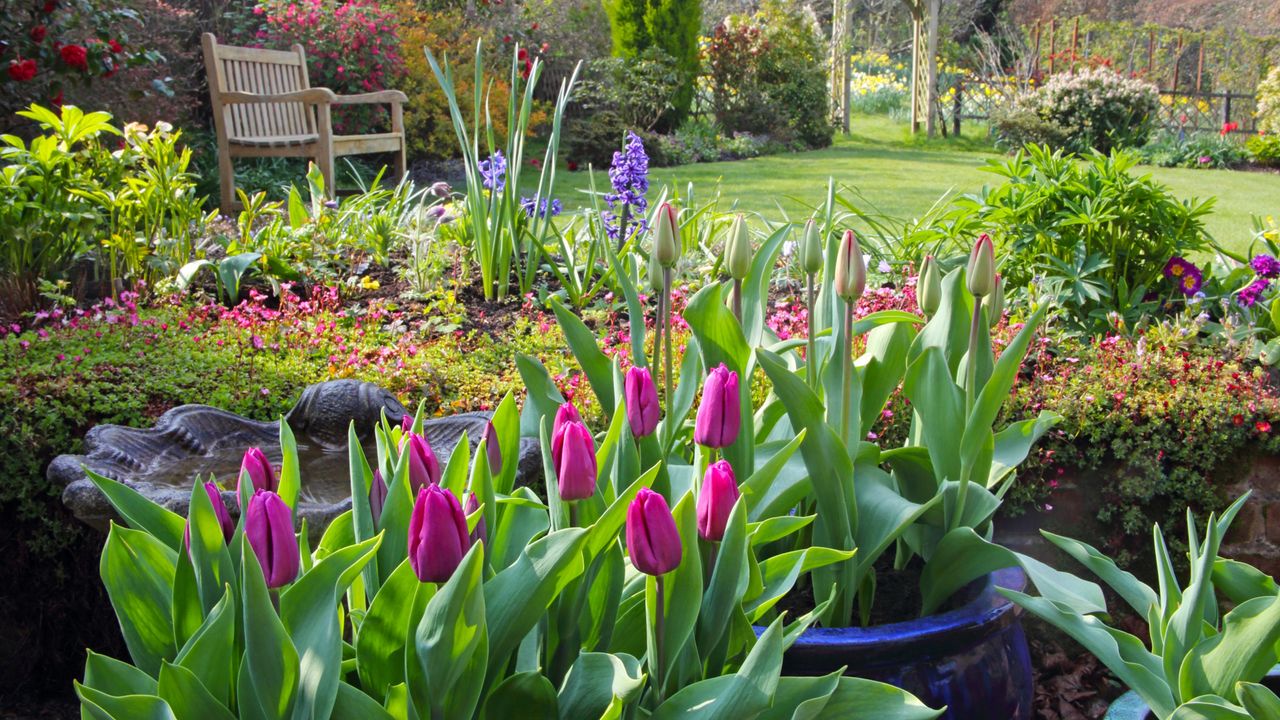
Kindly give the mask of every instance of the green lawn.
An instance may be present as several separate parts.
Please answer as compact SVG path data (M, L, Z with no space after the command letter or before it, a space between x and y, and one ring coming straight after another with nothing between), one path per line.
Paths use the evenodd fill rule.
M904 218L922 216L944 193L971 193L998 178L978 169L989 159L999 155L985 140L985 126L972 124L965 127L965 137L929 140L909 136L905 125L883 117L856 117L852 138L837 137L834 146L823 150L738 161L655 169L651 172L651 198L665 185L683 190L692 181L701 200L719 191L724 209L736 200L738 208L773 218L806 216L809 207L822 201L828 177L856 189L874 208L889 216ZM1249 172L1143 167L1181 197L1218 196L1216 210L1207 220L1208 231L1227 247L1243 249L1251 237L1251 215L1280 214L1280 175ZM590 177L585 171L558 175L559 192L570 207L586 203L585 196L575 202L573 195L590 187ZM597 189L608 189L607 173L595 171Z

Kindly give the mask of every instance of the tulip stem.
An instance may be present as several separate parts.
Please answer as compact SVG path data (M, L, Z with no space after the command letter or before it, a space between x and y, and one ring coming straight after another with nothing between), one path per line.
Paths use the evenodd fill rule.
M742 322L742 281L738 279L734 279L733 290L733 312L740 325Z
M673 342L672 338L673 330L671 319L672 309L671 305L672 279L671 268L663 267L664 298L666 302L664 309L665 336L666 348L663 359L665 364L664 372L665 398L669 410L672 402L673 392Z
M814 288L814 274L806 272L807 320L806 357L806 376L811 388L816 390L818 386L816 355L816 341L814 333L815 325Z
M662 575L655 576L656 589L655 626L656 678L655 688L659 706L664 698L664 687L666 679L666 660L664 644L665 622L664 603L665 605L664 580Z
M850 443L850 429L852 382L852 334L854 303L846 301L844 317L844 338L842 350L843 384L843 392L841 401L842 413L841 438L844 443Z
M966 373L966 417L972 410L976 402L977 366L977 360L983 298L979 295L975 300L973 315L970 332Z
M661 373L661 362L662 340L665 323L664 307L666 298L663 294L658 296L655 312L653 351L652 350L653 359L654 373Z

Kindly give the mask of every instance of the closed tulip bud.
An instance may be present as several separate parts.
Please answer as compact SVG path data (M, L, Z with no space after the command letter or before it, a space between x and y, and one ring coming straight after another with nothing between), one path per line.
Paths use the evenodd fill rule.
M294 532L292 510L274 491L257 490L251 499L245 520L245 535L263 571L267 586L271 588L278 588L296 579L300 566L299 546Z
M430 485L419 490L410 519L408 539L408 555L411 566L420 581L442 583L448 580L461 562L471 544L465 515L459 501L453 493L436 485Z
M651 253L647 267L646 278L648 282L648 286L655 292L662 292L665 288L662 268L657 262L656 255Z
M745 280L750 272L753 254L753 250L745 219L742 214L736 214L732 222L726 246L726 264L729 275L736 280Z
M438 198L447 198L451 193L451 187L447 182L439 181L430 185L429 192L430 194Z
M415 424L414 417L408 414L404 414L402 417L401 428L403 433L407 434L412 432L414 424Z
M814 219L810 219L805 224L804 233L799 249L799 259L804 272L811 275L819 273L822 269L824 248L819 227Z
M477 522L474 528L468 536L472 544L476 542L487 543L487 529L483 514L477 518ZM466 502L463 507L464 516L470 516L481 508L476 495L473 491L469 495Z
M247 475L252 487L249 492L251 496L258 490L278 491L279 487L277 479L270 463L265 454L258 448L254 447L246 451L243 457L239 478L241 483ZM239 503L240 489L238 485L236 494Z
M995 277L994 288L991 296L988 317L990 325L992 328L999 323L1003 315L1005 300L1003 282L1000 275L996 273Z
M557 436L565 424L569 422L577 422L582 423L583 421L575 406L570 402L565 402L558 407L553 423L551 435L553 439Z
M927 315L932 316L939 309L942 295L941 280L941 273L936 259L930 254L924 260L918 280L917 289L917 299L920 309Z
M558 442L554 444L553 461L557 476L557 485L561 499L571 501L589 498L595 493L597 477L596 450L593 437L585 425L580 422L571 421L565 424L557 436Z
M849 303L856 302L864 292L866 284L866 266L860 247L852 230L846 230L839 244L834 273L834 288L837 296Z
M369 501L372 518L375 527L379 524L381 515L385 504L388 493L388 488L380 471L375 469L372 480L369 495Z
M731 466L726 460L719 460L709 466L704 476L703 483L697 503L697 524L700 537L708 542L717 542L722 541L730 514L740 495L739 489Z
M229 543L235 531L235 525L230 516L217 485L213 482L204 482L204 488L211 503L225 541ZM190 522L188 521L184 534L184 541L188 551L190 548Z
M680 244L676 210L670 203L664 202L657 211L654 223L652 252L657 264L664 268L672 268L679 259L680 251Z
M657 389L648 368L631 367L625 377L625 405L627 418L632 434L636 437L646 437L655 431L659 420L660 410Z
M985 297L993 292L995 281L995 263L993 242L988 234L982 232L974 246L969 259L966 272L967 285L971 294L976 297Z
M491 421L486 424L484 436L484 440L486 447L486 454L490 472L494 475L500 475L502 471L503 463L502 451L495 427Z
M626 537L628 549L633 565L641 572L653 576L663 575L677 568L682 560L682 547L679 533L668 505L663 496L647 488L641 488L628 508L626 524Z
M702 398L696 418L694 436L696 442L706 447L721 448L731 445L737 439L740 428L741 399L739 393L739 379L737 373L728 369L726 365L722 363L708 375L704 385Z
M438 484L442 475L442 467L427 441L423 436L410 432L401 440L401 451L408 453L410 487L415 490L431 485Z

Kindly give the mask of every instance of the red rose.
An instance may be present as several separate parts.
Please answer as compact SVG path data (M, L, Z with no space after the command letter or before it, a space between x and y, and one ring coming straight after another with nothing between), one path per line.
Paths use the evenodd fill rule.
M59 50L62 61L68 66L72 68L84 71L88 69L88 56L86 48L80 45L65 45Z
M37 66L35 60L30 59L24 60L15 60L10 62L7 71L9 76L13 81L20 82L25 82L33 79L37 71Z
M47 35L47 28L43 25L36 25L31 29L30 34L32 41L38 44L42 42Z
M118 41L112 39L107 43L112 53L118 53L122 52L123 48Z

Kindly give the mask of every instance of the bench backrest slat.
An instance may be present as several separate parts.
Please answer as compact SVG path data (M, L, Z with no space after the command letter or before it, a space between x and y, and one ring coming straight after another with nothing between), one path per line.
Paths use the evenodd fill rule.
M299 102L247 104L240 103L229 105L222 103L221 95L230 92L241 92L259 94L280 94L310 89L304 49L295 44L290 51L283 51L220 45L211 34L204 34L203 43L212 105L219 134L238 139L250 139L311 134L317 133L315 111Z

